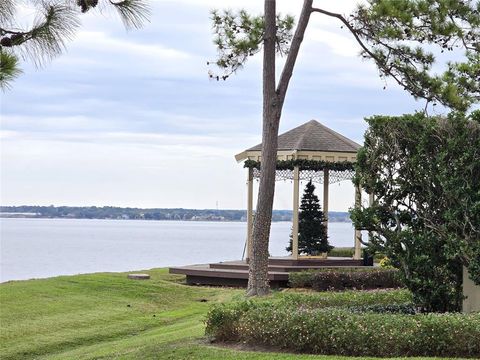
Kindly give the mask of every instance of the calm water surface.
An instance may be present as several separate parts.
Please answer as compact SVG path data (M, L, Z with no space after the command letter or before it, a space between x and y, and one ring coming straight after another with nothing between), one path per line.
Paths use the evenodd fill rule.
M152 268L241 259L246 235L246 223L224 222L145 221L139 220L95 220L73 219L0 219L0 281L16 280L74 274L109 271L126 271ZM288 242L291 224L287 222L272 223L270 253L277 256L286 255L285 248ZM353 246L353 229L350 223L329 223L330 242L335 246Z

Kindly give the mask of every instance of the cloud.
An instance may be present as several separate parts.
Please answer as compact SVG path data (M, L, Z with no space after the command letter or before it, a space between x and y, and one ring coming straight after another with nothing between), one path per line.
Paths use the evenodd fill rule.
M15 82L12 90L2 95L1 119L2 157L2 200L3 204L36 203L118 205L164 207L172 206L209 207L218 199L222 207L245 208L245 170L232 158L235 154L261 141L262 115L261 55L249 60L244 68L225 82L209 81L205 62L215 57L209 14L211 8L246 8L255 13L262 13L263 2L256 0L245 1L193 0L163 1L152 1L152 20L143 29L126 33L121 22L95 12L82 18L82 29L68 47L68 51L43 69L37 69L26 63L24 74ZM335 20L313 13L288 92L281 124L283 132L314 118L360 143L365 129L364 117L372 114L409 112L417 107L414 101L400 91L384 91L372 64L363 62L356 56L358 48ZM301 5L298 1L278 0L278 11L298 15ZM345 1L325 4L331 11L348 12L355 2ZM276 207L291 208L291 191L278 192ZM339 197L333 210L346 210L351 204L351 197ZM278 59L279 71L284 59ZM317 7L325 5L316 0Z
M69 53L55 61L55 65L66 71L76 72L81 76L91 77L91 69L100 74L100 78L111 78L120 74L122 78L117 79L126 81L134 77L138 78L155 76L182 77L207 77L205 69L199 70L205 66L205 59L201 59L189 52L161 44L157 41L146 43L135 42L127 37L112 36L104 32L94 31L83 31L78 34L77 40L69 48Z
M120 148L129 147L148 149L159 152L167 156L169 154L176 158L183 157L193 158L224 157L232 159L234 155L245 147L245 143L252 144L258 142L258 135L238 132L225 132L220 135L190 135L178 133L111 131L99 129L88 125L95 121L87 118L73 119L69 122L60 122L61 126L57 126L58 119L45 119L33 129L28 125L36 120L32 118L16 119L11 117L8 121L16 121L16 130L4 130L0 131L0 137L6 150L16 146L20 142L28 142L32 144L40 144L45 143L56 144L60 143L67 144L82 144L103 145ZM55 125L55 131L51 131L50 126ZM53 153L57 147L56 145L51 147ZM23 127L18 126L23 121Z
M188 59L192 57L188 52L167 47L160 44L141 44L126 40L113 37L103 32L95 31L81 31L77 34L76 41L76 46L88 46L90 50L111 53L111 52L116 53L119 55L131 55L135 56L156 58L162 60L173 60L175 61Z
M307 35L309 39L315 42L326 44L331 50L334 55L339 55L349 57L358 57L360 49L357 43L349 37L338 33L333 31L325 30L318 28L309 29Z
M244 208L246 201L245 170L242 165L236 163L231 152L223 154L216 149L211 153L209 147L183 146L179 142L172 146L167 145L160 148L145 145L143 138L140 144L129 143L121 139L122 147L108 142L92 143L83 143L79 142L23 139L17 139L2 150L2 165L10 171L1 171L1 200L3 204L48 204L93 205L101 206L105 205L157 207L213 208L217 200L222 208ZM291 184L280 183L276 195L276 208L291 208ZM346 196L351 185L345 183L346 189L336 197L331 210L337 210L349 207L354 199Z
M53 130L56 132L58 131L73 130L71 131L87 130L91 131L96 128L98 129L99 123L95 121L95 119L84 116L48 116L16 115L3 115L0 123L2 128L13 128L19 130L27 130L28 132L43 131L47 132Z
M0 139L2 140L9 139L13 139L18 136L18 132L16 131L4 130L0 130Z

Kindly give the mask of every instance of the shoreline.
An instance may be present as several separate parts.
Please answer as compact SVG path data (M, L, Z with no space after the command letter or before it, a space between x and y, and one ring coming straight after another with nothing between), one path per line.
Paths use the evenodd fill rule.
M101 220L124 221L142 221L155 222L153 221L162 222L197 222L220 223L246 223L246 221L238 220L213 220L203 219L199 220L185 219L138 219L134 218L130 219L116 218L90 218L68 217L58 217L36 216L2 216L0 213L0 219L39 219L62 220ZM287 223L292 222L292 220L272 220L272 223ZM351 221L335 221L333 220L328 223L351 223Z

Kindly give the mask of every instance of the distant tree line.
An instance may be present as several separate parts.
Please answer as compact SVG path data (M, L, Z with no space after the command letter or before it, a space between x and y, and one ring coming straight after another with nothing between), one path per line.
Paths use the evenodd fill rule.
M246 221L246 210L240 210L191 209L176 208L172 209L158 208L153 209L131 208L113 207L109 206L99 207L93 206L85 207L55 206L0 206L0 217L22 217L45 218L64 218L87 219L127 219L150 220L176 220L199 221ZM292 210L273 210L273 221L292 221ZM329 221L334 222L350 222L349 214L346 212L329 212Z

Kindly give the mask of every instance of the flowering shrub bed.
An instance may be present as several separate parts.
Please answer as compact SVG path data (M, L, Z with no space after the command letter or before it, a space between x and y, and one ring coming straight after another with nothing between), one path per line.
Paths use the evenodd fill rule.
M328 269L321 270L309 271L294 273L290 273L289 278L290 287L312 288L319 291L332 290L357 289L397 288L404 287L398 275L398 270L394 269L372 268L365 268Z
M419 314L412 310L411 304L402 303L383 304L384 298L380 298L380 305L372 305L368 296L366 303L362 305L361 296L343 306L328 306L334 302L334 297L323 298L323 302L317 297L306 296L305 304L298 304L301 295L282 299L262 300L249 300L214 306L208 314L206 333L217 341L231 341L242 342L253 345L261 345L293 351L318 354L360 356L431 356L454 357L480 357L480 314ZM406 300L399 295L398 301Z
M416 307L410 303L404 304L399 304L379 305L381 304L358 306L354 306L348 307L348 311L355 313L361 313L368 312L390 314L407 314L412 315L420 313L420 309Z

